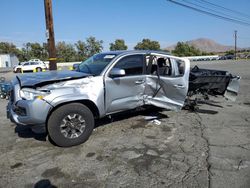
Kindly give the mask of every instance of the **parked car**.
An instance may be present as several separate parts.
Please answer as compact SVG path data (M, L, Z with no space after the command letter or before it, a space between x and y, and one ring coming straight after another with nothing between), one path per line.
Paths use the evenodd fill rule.
M235 55L224 55L226 56L222 56L218 59L221 60L230 60L235 59Z
M23 70L23 72L28 71L32 71L32 73L35 69L36 72L41 72L42 70L47 68L45 63L43 62L26 62L22 64L14 67L13 72L16 73L21 73Z
M46 130L49 136L57 145L66 147L83 143L89 138L95 125L95 119L119 112L147 105L152 105L163 108L173 110L180 110L183 106L188 93L202 92L223 94L226 92L238 93L238 79L223 72L218 72L202 69L195 69L191 82L189 82L190 72L190 63L188 59L172 56L163 52L145 51L115 51L111 52L97 54L83 62L79 65L77 71L51 71L38 73L18 75L12 82L13 88L7 108L7 117L15 123L30 126L34 132ZM229 84L235 79L234 85ZM206 76L202 80L202 75ZM222 81L224 77L228 78Z
M29 62L44 62L39 59L30 59Z

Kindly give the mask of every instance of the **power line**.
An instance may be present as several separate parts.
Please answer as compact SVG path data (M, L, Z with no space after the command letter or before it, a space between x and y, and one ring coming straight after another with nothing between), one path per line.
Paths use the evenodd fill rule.
M232 12L239 15L244 16L246 18L250 18L250 15L244 13L234 10L224 7L220 5L215 4L205 0L199 0L197 1L203 2L207 4L209 4L215 7L220 8L224 10L226 10L230 12Z
M222 15L231 17L233 19L240 20L238 21L249 22L246 20L244 20L238 17L235 17L231 15L227 14L224 13L210 8L206 7L203 6L195 3L193 3L188 0L181 0L187 3L203 9L214 12L215 13L221 14Z
M248 26L250 26L250 23L243 21L238 20L236 19L230 18L216 14L203 10L187 5L182 3L171 0L166 0L168 1L175 4L179 5L183 7L191 9L201 13L205 14L221 19L232 22L243 25Z

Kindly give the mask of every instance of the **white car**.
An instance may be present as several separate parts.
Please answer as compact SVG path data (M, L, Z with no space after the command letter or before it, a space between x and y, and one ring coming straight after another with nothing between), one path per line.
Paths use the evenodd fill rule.
M38 62L32 62L28 61L30 62L26 62L21 65L16 66L13 71L16 73L19 73L27 71L31 71L34 72L32 71L40 72L44 69L47 69L46 64L43 62L42 61Z
M43 62L39 59L31 59L27 62Z

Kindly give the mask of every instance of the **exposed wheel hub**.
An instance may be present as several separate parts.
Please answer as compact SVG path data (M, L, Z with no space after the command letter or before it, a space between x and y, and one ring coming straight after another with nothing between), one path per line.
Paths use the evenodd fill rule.
M79 114L69 114L63 119L60 125L60 130L63 135L67 138L71 138L70 139L79 137L84 131L85 129L86 123L84 118Z

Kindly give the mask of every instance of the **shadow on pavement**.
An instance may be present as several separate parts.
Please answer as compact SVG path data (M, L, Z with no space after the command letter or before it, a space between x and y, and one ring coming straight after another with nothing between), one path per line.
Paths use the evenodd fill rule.
M161 120L159 119L169 118L168 116L160 112L165 111L167 110L160 108L152 106L147 106L149 107L145 107L134 110L131 110L119 113L109 116L99 119L96 120L96 128L100 126L105 126L105 125L110 123L113 122L121 121L127 119L140 115L145 116L152 116L152 119L150 120L154 119ZM146 123L146 120L145 121Z
M213 103L217 103L219 102L211 101L199 101L198 104L204 104L216 107L223 108L223 106L216 104Z
M33 132L32 132L31 128L27 126L17 125L16 125L15 129L15 133L17 133L19 137L26 138L33 138L39 141L46 141L47 133L37 134Z
M218 111L211 110L203 109L199 109L201 108L197 109L196 108L195 112L203 114L209 114L213 115L218 113Z

